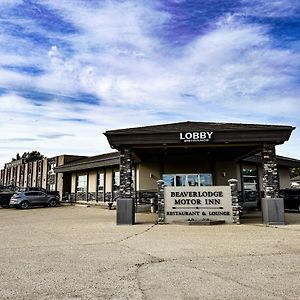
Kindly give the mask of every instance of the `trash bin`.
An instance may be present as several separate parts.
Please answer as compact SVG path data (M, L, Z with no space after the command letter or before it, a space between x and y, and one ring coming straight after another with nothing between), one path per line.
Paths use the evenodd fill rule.
M117 219L116 221L117 225L134 225L135 221L135 212L134 199L132 198L121 198L117 199L117 211L116 215Z

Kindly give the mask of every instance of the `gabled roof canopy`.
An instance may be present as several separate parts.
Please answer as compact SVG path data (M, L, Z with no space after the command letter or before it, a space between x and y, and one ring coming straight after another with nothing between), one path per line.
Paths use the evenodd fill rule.
M107 166L112 166L116 165L118 166L120 162L120 157L119 152L113 152L111 153L107 153L99 155L88 157L83 158L75 161L73 161L57 167L53 169L56 173L60 173L76 171L92 169L99 168Z
M104 133L112 147L118 149L127 146L137 147L142 146L171 146L204 145L247 144L252 143L256 144L271 143L276 145L281 144L288 140L291 133L295 128L291 126L275 125L248 124L228 123L189 122L184 122L132 128L113 130L108 131Z
M292 168L300 167L300 160L292 158L276 155L276 159L278 167L279 166L283 166L287 167ZM257 154L250 157L244 159L243 161L248 162L261 163L262 159L261 158L261 154Z
M200 129L206 131L206 130L217 131L231 131L254 130L271 130L276 129L280 130L285 129L294 129L295 127L283 125L273 125L255 124L233 123L227 123L205 122L199 122L188 121L184 122L154 125L139 127L121 129L111 130L108 131L104 134L118 134L151 133L155 133L161 132L163 133L168 132L191 131L198 130Z
M226 159L242 159L248 157L247 161L259 162L261 158L256 156L249 158L252 154L259 153L263 144L268 143L276 145L281 144L288 140L295 127L290 126L250 124L218 123L196 122L182 122L177 123L113 130L104 132L112 148L120 149L123 147L129 147L133 149L138 158L144 155L159 155L167 149L175 153L182 153L183 149L185 154L196 152L210 152L217 156ZM114 152L81 159L63 165L55 168L55 172L69 172L86 169L91 169L108 166L118 165L120 161L120 157L118 152ZM299 161L285 158L281 159L278 155L278 163L292 167L299 165Z

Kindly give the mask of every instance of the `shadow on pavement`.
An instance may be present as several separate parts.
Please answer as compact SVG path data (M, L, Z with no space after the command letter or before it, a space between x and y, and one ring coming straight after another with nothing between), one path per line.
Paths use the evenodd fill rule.
M135 216L135 224L138 225L155 224L157 224L158 219L158 215L155 213L136 213Z
M240 223L243 224L262 224L262 212L260 211L248 211L245 215L240 218ZM286 225L300 225L300 214L296 211L291 211L293 210L289 211L286 211L285 214L285 219Z

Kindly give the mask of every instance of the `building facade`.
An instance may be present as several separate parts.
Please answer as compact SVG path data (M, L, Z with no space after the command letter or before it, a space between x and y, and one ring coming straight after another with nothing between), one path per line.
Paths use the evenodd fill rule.
M65 177L69 177L72 183L70 193L72 199L84 201L109 201L114 200L118 197L126 198L130 197L135 199L137 203L147 202L156 197L158 180L163 179L165 185L182 186L227 185L229 179L234 178L238 180L239 194L249 206L259 205L259 199L269 193L276 197L280 189L290 187L290 168L300 166L299 160L276 156L275 151L275 146L288 140L294 127L284 126L190 122L179 123L109 131L105 133L112 148L119 150L117 152L86 158L57 167L54 172L63 173Z
M59 191L61 195L65 194L70 188L70 182L66 179L63 178L63 174L58 174L54 172L55 168L66 163L83 158L82 156L66 155L61 155L53 157L26 163L23 159L18 160L5 164L4 170L1 170L0 184L5 186L18 187L37 187L52 191Z
M238 180L238 188L240 196L248 206L259 206L261 197L277 197L279 189L290 188L290 168L300 167L300 160L275 155L275 146L287 141L295 127L287 126L246 124L211 123L195 122L184 122L169 124L107 131L105 134L111 147L118 151L90 157L83 157L64 155L36 162L25 164L21 161L6 164L5 169L1 171L2 185L14 184L20 186L38 186L48 189L59 190L64 199L75 201L111 202L119 197L126 198L134 198L137 203L148 203L157 197L157 181L162 179L165 185L176 186L221 186L228 185L228 180L234 178Z
M210 166L193 156L188 156L192 161L201 163L202 167L198 169L196 164L191 170L191 163L184 166L180 165L179 157L176 158L176 163L168 161L165 167L166 173L162 173L161 166L158 162L145 162L135 159L132 168L132 182L133 188L132 196L136 201L136 203L149 203L152 199L156 197L157 189L157 181L162 178L166 185L179 186L188 185L192 186L205 185L227 185L230 178L234 178L238 179L238 183L239 193L245 198L246 206L253 207L257 206L259 202L258 196L262 196L263 186L263 171L261 159L260 155L255 155L243 160L230 164L219 164L212 173ZM120 195L120 152L115 152L87 158L63 165L56 168L56 172L64 173L62 176L70 178L71 184L68 193L70 198L74 201L89 201L102 202L115 201ZM277 156L277 160L279 180L279 189L289 188L291 183L290 180L290 169L295 165L299 165L300 161L280 156Z

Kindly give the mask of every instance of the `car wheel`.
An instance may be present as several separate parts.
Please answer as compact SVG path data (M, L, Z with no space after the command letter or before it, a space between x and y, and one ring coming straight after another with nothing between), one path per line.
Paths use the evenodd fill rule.
M22 201L24 202L20 203L19 208L23 209L27 209L29 206L29 202L27 201Z
M55 199L51 199L48 204L49 207L54 207L58 204L57 203Z
M3 208L6 208L10 205L6 204L1 204L2 209Z

